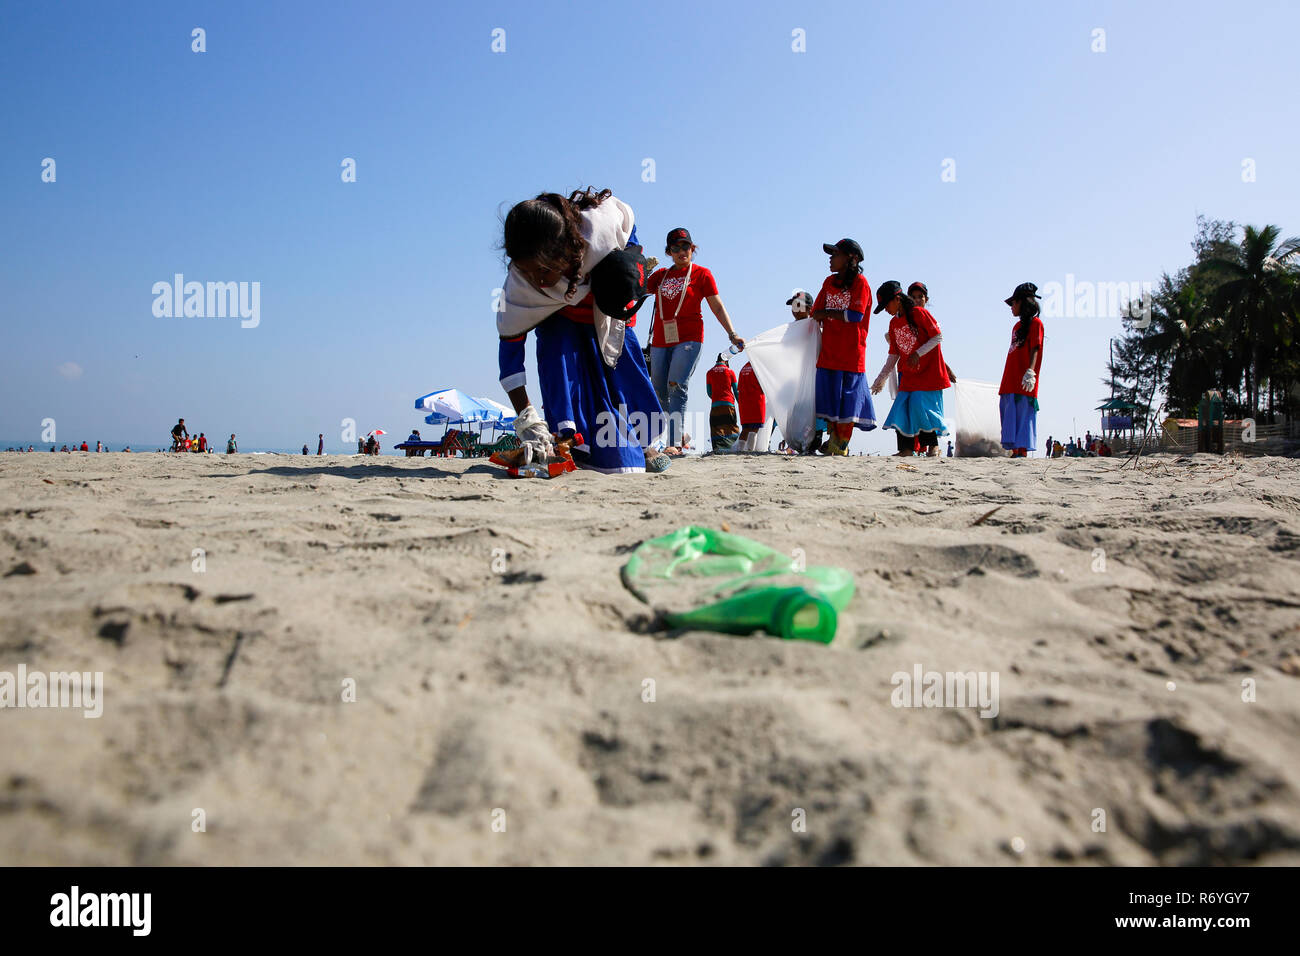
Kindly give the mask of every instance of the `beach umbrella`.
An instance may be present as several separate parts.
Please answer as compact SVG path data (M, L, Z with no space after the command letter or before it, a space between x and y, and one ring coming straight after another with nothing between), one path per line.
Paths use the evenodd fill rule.
M381 429L375 429L370 432L366 435L384 435L387 433Z
M500 414L485 406L471 396L458 389L445 387L415 399L415 409L428 412L424 421L430 424L440 424L476 422L494 419Z
M484 397L476 397L474 401L498 413L498 417L487 420L503 427L512 425L516 417L516 413L506 405Z

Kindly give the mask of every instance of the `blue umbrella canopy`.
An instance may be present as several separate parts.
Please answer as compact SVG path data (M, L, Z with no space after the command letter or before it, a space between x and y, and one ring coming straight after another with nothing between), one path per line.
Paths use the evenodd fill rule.
M458 389L446 388L429 393L415 400L415 409L428 412L424 421L430 424L449 424L500 420L500 412L483 404L478 400Z

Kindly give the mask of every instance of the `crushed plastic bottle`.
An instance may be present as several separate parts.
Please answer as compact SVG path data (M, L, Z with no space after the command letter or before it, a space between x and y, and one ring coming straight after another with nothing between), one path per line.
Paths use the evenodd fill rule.
M751 539L711 529L689 526L639 545L621 571L623 582L638 598L655 608L670 627L698 628L745 635L760 630L784 638L830 643L836 633L839 612L847 606L856 590L851 573L840 567L799 567L794 558Z

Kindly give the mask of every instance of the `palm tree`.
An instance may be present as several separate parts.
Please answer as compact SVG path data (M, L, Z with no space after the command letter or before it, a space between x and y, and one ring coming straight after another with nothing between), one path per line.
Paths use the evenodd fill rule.
M1228 351L1225 371L1239 371L1245 378L1243 396L1248 414L1258 412L1261 381L1269 381L1270 409L1278 377L1286 378L1291 359L1287 352L1297 339L1297 268L1300 264L1300 236L1279 242L1280 228L1269 224L1262 229L1246 226L1242 240L1232 256L1221 255L1205 259L1196 268L1196 274L1217 283L1210 296L1212 306L1224 319L1227 341L1220 344Z

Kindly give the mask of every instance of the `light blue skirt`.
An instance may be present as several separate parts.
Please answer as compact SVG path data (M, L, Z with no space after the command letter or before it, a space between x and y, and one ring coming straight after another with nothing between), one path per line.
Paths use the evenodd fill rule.
M943 413L943 390L931 391L900 391L883 425L884 429L894 429L904 436L913 437L923 431L944 435L948 434Z

